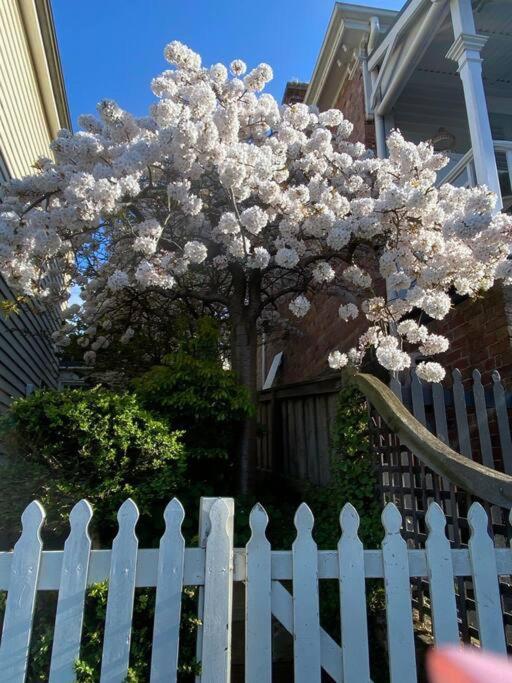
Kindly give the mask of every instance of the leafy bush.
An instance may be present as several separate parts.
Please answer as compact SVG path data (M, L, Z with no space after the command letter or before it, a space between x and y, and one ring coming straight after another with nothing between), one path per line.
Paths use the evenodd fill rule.
M202 487L202 496L206 491L218 495L231 493L230 480L233 467L233 453L238 426L245 417L254 411L247 389L239 384L234 373L223 367L218 326L212 318L204 318L197 322L196 334L182 340L177 351L165 357L162 365L156 366L132 382L137 394L146 408L168 421L173 427L184 431L183 437L190 459L188 463L190 480Z
M352 503L358 512L361 520L359 535L367 547L379 547L382 537L382 527L380 521L380 506L377 491L377 479L374 455L371 448L368 430L368 415L364 396L353 386L348 385L342 388L338 396L336 415L332 434L331 475L329 484L324 487L308 487L305 493L305 498L315 513L316 540L321 548L335 548L339 538L339 512L346 502Z
M120 504L128 497L133 497L140 507L142 516L161 515L164 506L184 483L185 453L181 432L171 430L165 421L156 417L142 407L137 397L127 393L118 394L98 387L93 389L72 389L61 391L40 391L14 402L5 418L0 423L0 432L9 443L10 457L0 467L0 522L2 530L11 531L18 527L20 512L33 497L41 500L49 515L47 528L62 530L70 507L81 498L87 498L95 510L96 530L106 533L115 528L115 515Z

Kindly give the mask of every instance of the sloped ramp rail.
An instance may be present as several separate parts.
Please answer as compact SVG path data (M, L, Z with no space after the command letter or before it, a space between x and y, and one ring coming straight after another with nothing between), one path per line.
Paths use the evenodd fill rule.
M340 512L340 539L336 549L319 551L313 537L314 517L305 503L298 508L294 520L296 536L290 550L273 550L265 534L269 519L261 504L254 507L250 515L251 536L245 548L233 548L233 499L202 499L205 547L186 547L181 530L185 514L182 505L174 498L164 511L166 527L158 548L139 549L135 529L139 513L134 501L127 500L118 512L119 530L110 550L93 550L87 529L93 512L86 500L78 503L70 514L70 533L62 551L43 550L40 533L46 514L39 502L30 503L23 514L21 535L12 552L0 552L0 590L8 591L0 649L1 683L23 683L26 678L36 592L55 589L59 593L48 682L65 683L75 680L74 664L80 653L85 592L88 585L108 579L108 592L100 683L124 683L129 666L134 592L136 587L156 587L156 597L150 679L152 683L176 682L179 651L179 633L182 587L199 585L201 622L199 649L201 683L229 683L230 677L232 592L234 582L245 583L245 682L268 683L272 681L272 616L294 635L294 679L296 683L321 683L323 670L336 683L371 683L366 595L366 580L383 579L385 591L390 682L395 683L416 683L418 679L411 601L410 580L421 576L429 579L435 641L441 645L460 641L453 580L472 576L481 646L503 654L506 650L498 581L500 576L512 574L512 548L496 548L488 533L488 519L482 506L475 502L468 513L471 532L467 549L452 549L445 533L446 520L438 504L432 502L425 517L429 532L425 549L409 549L401 533L402 517L394 504L388 504L382 512L383 540L380 549L364 549L358 536L359 516L349 503ZM320 622L319 582L336 579L339 586L341 643L325 631Z
M451 387L422 383L414 373L408 382L393 379L388 387L373 376L361 374L352 378L367 398L370 406L370 430L383 503L396 502L403 518L403 534L410 548L424 548L428 531L425 517L430 502L436 501L445 513L447 521L447 535L453 548L467 548L470 532L468 512L473 501L480 501L489 516L489 531L498 546L507 546L512 536L508 518L512 502L510 428L508 412L510 398L506 394L498 373L493 371L491 387L484 387L480 373L474 370L470 386L463 385L460 371L453 370ZM461 635L468 642L479 638L471 580L459 578L456 582L457 605ZM431 617L429 587L424 579L413 580L413 599L417 620L429 628ZM500 585L509 654L512 650L512 587L509 577L502 577Z

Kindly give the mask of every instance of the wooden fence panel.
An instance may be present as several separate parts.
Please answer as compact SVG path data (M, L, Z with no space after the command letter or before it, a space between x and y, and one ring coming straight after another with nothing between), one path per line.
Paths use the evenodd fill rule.
M400 533L402 519L399 511L393 503L388 503L382 514L382 521L386 534L382 544L385 585L386 610L390 676L392 681L398 683L416 683L417 679L413 623L412 619L411 598L407 546Z
M132 624L137 558L138 540L134 530L139 517L139 511L133 500L128 499L121 506L118 513L119 532L113 542L112 549L103 650L101 668L101 683L125 683L128 673Z
M338 546L341 640L343 655L343 671L344 683L370 683L368 632L363 545L358 536L358 531L360 522L358 513L352 505L347 502L340 513L340 525L342 533Z
M297 510L294 521L297 532L297 536L292 546L293 560L294 659L294 667L295 683L321 683L321 660L318 583L318 570L317 547L312 536L314 521L313 514L304 502Z
M13 551L2 637L0 644L0 670L4 683L23 683L27 672L29 651L42 547L40 533L45 517L44 508L35 500L25 510L22 515L22 533Z
M261 432L258 442L258 468L261 473L271 473L281 475L287 478L308 481L316 485L326 485L330 479L330 463L332 443L331 435L335 420L337 397L340 387L339 376L331 376L325 379L291 385L278 386L260 393L258 416L261 427Z
M462 376L459 370L455 369L452 374L453 382L452 388L454 399L454 404L456 419L457 433L458 431L459 452L467 457L472 458L472 451L468 420L465 394L464 387L462 380Z
M159 545L155 609L151 663L151 683L174 683L176 679L178 663L180 622L184 567L185 541L181 531L182 524L185 516L185 512L180 502L175 497L167 506L164 512L166 528Z
M210 532L206 543L205 567L204 613L202 634L201 683L230 683L231 648L232 581L233 575L233 537L228 527L230 510L224 499L220 499L213 504L210 513Z
M252 534L246 548L247 575L246 588L245 652L245 683L271 683L272 677L272 627L271 620L272 616L271 603L271 547L265 533L268 523L268 516L262 505L258 504L251 511L249 522Z
M507 474L512 474L512 443L508 413L506 401L506 396L499 372L495 369L492 374L493 386L493 395L498 425L502 458L504 470Z
M83 617L91 544L91 540L88 533L88 528L93 512L91 506L86 500L82 500L74 506L70 514L70 533L65 543L54 632L49 679L49 683L68 683L75 678L75 661L79 658L83 621Z
M440 506L435 502L430 505L426 515L426 522L429 530L429 534L426 543L426 550L428 569L428 577L430 585L430 594L433 624L433 631L436 643L440 644L459 643L459 634L454 586L454 578L450 543L445 533L446 520Z
M494 546L488 532L488 525L489 521L484 509L479 503L473 503L469 512L468 518L471 529L471 537L468 544L472 567L473 583L476 599L476 607L480 640L483 647L505 655L506 649L501 608L501 603L496 562L493 550Z
M473 392L475 404L481 455L482 463L488 467L494 468L494 462L492 452L492 445L489 428L485 394L481 379L481 374L478 370L474 370L472 375L473 379Z

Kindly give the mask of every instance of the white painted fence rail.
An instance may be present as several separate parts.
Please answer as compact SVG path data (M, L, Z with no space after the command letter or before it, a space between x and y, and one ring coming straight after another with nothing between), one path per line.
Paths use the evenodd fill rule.
M452 643L459 638L454 595L454 577L472 577L482 647L504 653L505 644L498 577L512 575L512 549L494 547L487 530L488 519L481 505L474 502L469 514L471 536L468 549L451 549L445 534L446 519L438 505L432 502L427 515L429 534L425 550L409 550L401 535L401 516L394 504L388 504L382 514L384 536L381 549L364 549L358 536L359 516L349 503L340 512L340 540L336 550L318 550L313 538L314 516L304 503L295 515L296 538L291 550L272 551L265 533L269 517L260 504L250 514L251 538L245 548L233 548L232 499L202 499L202 510L208 510L204 547L186 549L181 529L185 513L177 499L170 502L164 513L166 528L158 549L139 549L135 528L139 513L134 501L127 500L118 511L119 529L111 550L92 550L87 529L93 513L86 500L77 504L70 515L71 531L63 551L43 551L39 533L46 514L38 502L31 503L22 515L22 533L12 552L0 552L0 591L8 591L0 646L0 674L2 683L23 683L26 679L36 591L59 590L49 683L69 683L75 679L74 664L79 655L86 586L108 579L109 587L100 683L123 683L128 668L134 591L136 587L157 587L150 683L176 682L182 588L188 585L201 587L202 629L198 653L202 663L201 683L229 683L230 677L232 593L233 581L246 583L245 682L270 683L272 679L272 616L294 635L295 683L320 681L323 668L336 683L371 683L365 589L366 579L383 578L386 598L389 667L391 683L415 683L417 679L410 587L412 577L424 577L430 581L434 635L436 643ZM340 589L341 645L322 628L319 617L319 580L337 579ZM292 581L293 594L280 582Z

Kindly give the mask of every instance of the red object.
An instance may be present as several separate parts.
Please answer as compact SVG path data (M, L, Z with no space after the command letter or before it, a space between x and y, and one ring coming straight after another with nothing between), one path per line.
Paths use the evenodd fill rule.
M512 683L512 659L488 653L476 648L466 647L448 647L431 650L427 662L430 683Z

